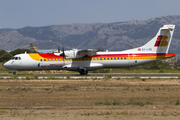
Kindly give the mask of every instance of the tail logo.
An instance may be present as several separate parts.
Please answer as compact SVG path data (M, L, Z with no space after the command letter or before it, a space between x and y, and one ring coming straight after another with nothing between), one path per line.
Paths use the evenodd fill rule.
M164 35L165 36L162 35L160 36L158 36L155 44L154 47L159 47L159 46L163 47L168 45L168 40L167 42L168 36Z

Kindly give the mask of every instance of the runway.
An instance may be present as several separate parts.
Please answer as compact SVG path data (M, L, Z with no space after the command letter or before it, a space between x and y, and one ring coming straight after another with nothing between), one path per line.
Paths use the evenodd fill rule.
M180 74L178 73L91 73L86 76L87 75L83 75L83 76L78 73L74 73L70 74L37 74L35 75L39 78L46 78L46 79L51 77L56 78L75 78L73 79L80 78L180 78ZM28 74L19 74L15 76L17 77L15 78L26 78L28 76L30 77L34 75ZM14 76L11 74L3 73L5 74L0 74L0 78L11 78Z

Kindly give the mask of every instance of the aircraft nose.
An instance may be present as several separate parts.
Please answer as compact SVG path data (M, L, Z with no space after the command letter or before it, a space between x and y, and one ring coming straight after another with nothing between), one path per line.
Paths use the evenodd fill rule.
M3 67L4 67L8 69L10 69L10 65L9 61L5 63L4 62Z
M3 64L3 67L7 68L8 67L8 63L7 62Z

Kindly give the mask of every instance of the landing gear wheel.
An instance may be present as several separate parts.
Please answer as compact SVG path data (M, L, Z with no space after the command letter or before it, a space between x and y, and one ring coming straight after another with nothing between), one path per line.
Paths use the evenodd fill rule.
M84 75L83 72L80 72L80 75Z
M79 72L81 75L87 75L88 73L89 72L85 69L80 69Z

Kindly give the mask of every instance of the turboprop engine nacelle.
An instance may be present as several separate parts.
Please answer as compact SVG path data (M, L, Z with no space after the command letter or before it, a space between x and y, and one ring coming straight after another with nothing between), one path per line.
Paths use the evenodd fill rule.
M80 50L73 49L75 50L70 50L64 51L65 57L68 59L80 58L84 56L85 55L79 55L78 52ZM63 53L61 53L60 56L63 56Z

